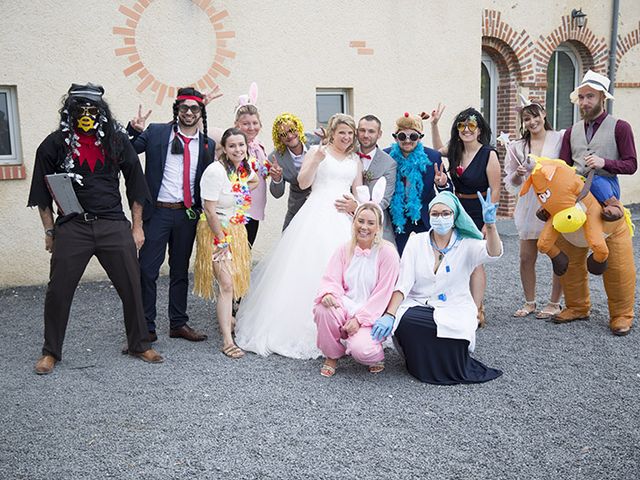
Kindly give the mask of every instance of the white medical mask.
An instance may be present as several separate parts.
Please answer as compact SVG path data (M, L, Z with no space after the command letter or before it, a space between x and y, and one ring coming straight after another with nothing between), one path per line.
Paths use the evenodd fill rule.
M445 218L441 216L435 217L430 215L430 224L433 229L436 233L440 235L444 235L448 233L452 229L454 225L454 217L452 214L449 218Z

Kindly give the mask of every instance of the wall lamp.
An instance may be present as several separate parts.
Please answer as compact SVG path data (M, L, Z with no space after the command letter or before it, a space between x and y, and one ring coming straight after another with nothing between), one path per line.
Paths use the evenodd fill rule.
M582 11L581 7L580 9L573 9L571 13L571 17L573 22L574 20L578 28L582 28L585 26L587 14L582 12Z

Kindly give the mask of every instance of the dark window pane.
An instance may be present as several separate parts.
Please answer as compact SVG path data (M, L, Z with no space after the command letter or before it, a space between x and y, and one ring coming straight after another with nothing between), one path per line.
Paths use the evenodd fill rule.
M491 109L491 80L489 72L487 68L484 63L481 63L481 112L484 118L485 118L489 125L491 125L491 118L492 114Z
M316 96L317 120L318 125L324 125L326 126L330 117L336 113L345 113L343 109L343 94L319 94Z
M557 52L554 52L548 64L547 77L546 107L548 118L551 125L555 127L555 116L556 107L554 102L555 84L555 68Z
M12 155L11 143L9 127L9 117L7 97L7 93L0 93L0 155Z
M574 83L575 79L575 67L568 54L564 52L557 52L558 56L558 76L557 87L556 124L557 129L567 128L573 124L573 119L574 107L570 100L570 94L575 87Z

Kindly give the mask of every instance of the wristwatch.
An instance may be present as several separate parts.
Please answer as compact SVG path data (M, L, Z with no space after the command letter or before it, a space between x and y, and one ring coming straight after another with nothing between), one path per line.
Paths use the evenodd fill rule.
M46 229L44 233L45 233L46 236L54 238L54 229Z

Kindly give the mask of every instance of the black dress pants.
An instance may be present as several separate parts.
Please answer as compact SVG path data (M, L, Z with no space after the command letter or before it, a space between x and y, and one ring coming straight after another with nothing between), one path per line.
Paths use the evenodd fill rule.
M50 278L45 298L44 317L44 345L42 351L44 355L51 355L60 361L62 357L62 348L74 293L90 259L95 255L111 280L122 301L128 348L130 352L139 353L149 350L148 333L145 323L140 286L140 276L135 244L131 232L130 223L126 220L108 220L102 219L86 222L78 217L57 226L50 268Z

